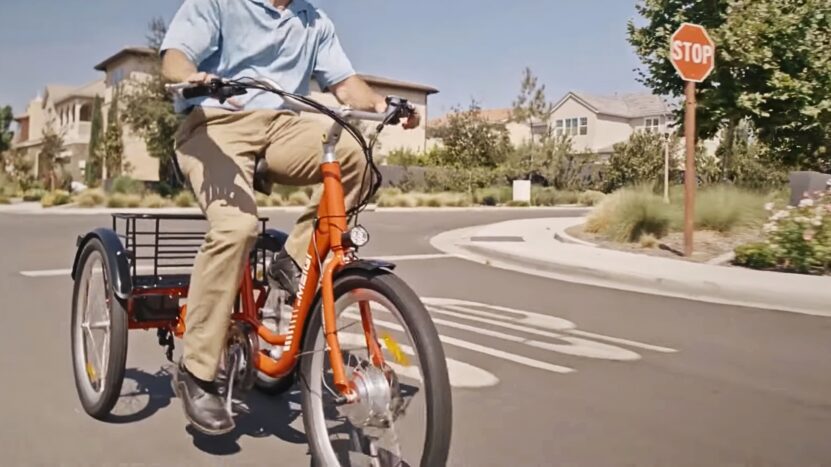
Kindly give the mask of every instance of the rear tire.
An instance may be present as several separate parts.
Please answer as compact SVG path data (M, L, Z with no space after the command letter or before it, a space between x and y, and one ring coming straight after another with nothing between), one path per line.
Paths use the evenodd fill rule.
M107 253L102 242L95 237L85 245L79 257L78 272L74 285L71 322L71 335L72 355L75 385L83 408L91 416L97 419L106 419L120 396L125 370L128 339L128 316L123 302L113 292Z
M399 325L410 342L410 349L419 367L421 381L425 395L423 403L426 413L425 427L417 429L423 436L420 459L397 459L388 465L419 465L429 467L444 466L448 459L452 426L452 406L451 393L445 357L437 331L424 305L415 293L398 277L385 270L365 271L355 269L336 279L334 285L335 302L340 304L342 298L347 297L343 303L349 303L349 295L368 297L375 297L391 306L390 312L399 322L391 327L388 321L374 320L377 329L389 330ZM322 306L319 300L310 320L304 339L299 378L302 398L303 419L314 465L352 465L345 458L343 453L336 453L331 436L336 436L337 430L330 434L325 419L331 412L326 411L324 389L328 352L322 328ZM343 330L339 337L343 349L345 335ZM396 420L393 426L398 425L408 414L403 414L402 420ZM337 305L341 317L347 314ZM353 439L353 445L367 444ZM370 302L367 297L358 300Z

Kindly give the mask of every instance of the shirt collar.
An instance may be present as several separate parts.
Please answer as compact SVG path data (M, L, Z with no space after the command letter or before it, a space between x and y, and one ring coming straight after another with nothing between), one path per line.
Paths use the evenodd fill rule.
M310 5L304 0L294 0L288 5L287 10L296 14L300 12L308 12ZM271 1L267 0L250 0L253 2L262 5L271 10L278 11L274 6Z

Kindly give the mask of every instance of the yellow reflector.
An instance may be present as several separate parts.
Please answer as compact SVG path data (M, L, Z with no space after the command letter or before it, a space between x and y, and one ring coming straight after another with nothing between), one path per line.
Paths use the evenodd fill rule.
M95 370L91 362L87 362L86 366L86 370L88 374L88 376L91 382L93 382L97 381L97 375Z
M409 367L410 363L408 357L403 351L400 346L393 337L386 333L382 337L386 347L392 355L396 363L405 367Z

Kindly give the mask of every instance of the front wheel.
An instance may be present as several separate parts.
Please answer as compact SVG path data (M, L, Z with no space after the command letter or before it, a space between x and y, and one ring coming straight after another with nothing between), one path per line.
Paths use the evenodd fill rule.
M427 311L417 295L402 281L390 272L356 270L338 278L334 285L338 334L347 378L354 383L360 398L356 403L343 403L336 394L323 327L322 308L320 302L313 312L304 341L300 372L304 424L315 465L431 466L446 465L449 452L452 422L452 401L446 362L439 337ZM383 355L384 364L380 366L371 358L362 322L361 307L370 311L376 339Z

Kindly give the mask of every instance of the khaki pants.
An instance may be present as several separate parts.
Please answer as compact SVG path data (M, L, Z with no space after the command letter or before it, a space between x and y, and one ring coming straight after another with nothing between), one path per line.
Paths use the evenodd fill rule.
M195 109L185 120L176 137L176 151L181 169L188 180L209 223L209 229L195 261L189 290L183 360L188 370L200 379L212 381L215 376L241 279L242 267L258 234L257 209L252 184L255 156L265 154L273 182L286 185L322 184L322 177L319 169L322 153L322 138L328 128L324 123L285 112L262 110L233 112L220 109ZM347 208L356 204L366 163L359 144L345 134L335 153L340 162ZM317 205L321 199L322 185L319 185L307 210L302 214L290 235L286 248L291 256L302 266L314 226Z

